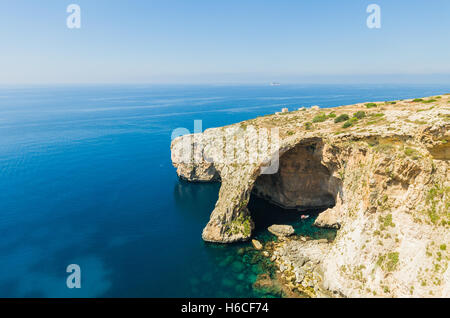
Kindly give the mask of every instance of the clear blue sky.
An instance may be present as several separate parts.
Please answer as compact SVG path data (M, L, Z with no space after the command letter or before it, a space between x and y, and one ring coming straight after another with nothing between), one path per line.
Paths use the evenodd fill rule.
M126 0L0 0L0 84L27 83L134 83L266 82L270 81L293 82L352 82L363 81L392 82L450 82L450 0L375 0L371 1L353 0L304 0ZM66 25L66 8L71 2L81 6L82 27L78 30L68 29ZM368 29L366 25L366 7L373 2L381 6L382 29Z

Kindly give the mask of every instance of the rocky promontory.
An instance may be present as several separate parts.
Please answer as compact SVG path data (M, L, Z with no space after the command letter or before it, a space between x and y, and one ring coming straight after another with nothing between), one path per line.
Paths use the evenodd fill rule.
M180 178L196 182L221 181L218 201L202 234L203 239L210 242L227 243L251 239L254 224L247 205L252 194L285 208L301 210L316 209L324 210L315 221L316 226L339 229L333 242L304 241L289 237L280 241L272 252L274 261L283 271L292 289L309 290L310 296L381 296L390 297L413 296L450 296L450 273L448 267L450 235L449 165L450 153L450 94L431 97L397 101L364 103L323 109L317 107L268 115L225 127L208 129L202 133L182 136L171 141L172 161Z

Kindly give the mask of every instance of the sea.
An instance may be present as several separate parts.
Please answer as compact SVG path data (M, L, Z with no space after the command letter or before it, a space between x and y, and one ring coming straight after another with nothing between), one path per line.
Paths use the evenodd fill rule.
M276 293L255 289L253 285L259 275L272 270L270 264L251 248L249 242L228 245L205 243L201 238L201 233L217 200L220 183L188 183L178 179L170 158L171 133L177 128L194 129L194 120L201 120L203 129L221 126L276 112L287 106L290 110L318 105L322 108L362 102L395 100L450 93L450 85L186 85L129 85L114 85L0 86L0 297L281 297ZM336 234L329 230L320 230L312 226L316 211L310 211L312 217L302 220L298 212L283 210L253 197L249 206L256 225L254 237L264 242L276 239L266 231L271 224L292 224L298 234L331 239ZM66 271L71 264L79 265L80 288L69 288L72 271Z

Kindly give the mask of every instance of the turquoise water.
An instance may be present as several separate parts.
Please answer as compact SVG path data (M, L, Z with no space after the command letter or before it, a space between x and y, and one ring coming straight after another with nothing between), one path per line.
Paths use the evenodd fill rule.
M207 244L201 240L201 232L214 206L218 192L218 184L188 184L178 180L170 161L170 137L173 129L184 126L192 131L194 119L203 119L203 128L220 126L278 111L283 107L295 108L314 105L326 107L365 101L411 98L450 92L449 86L348 86L304 85L300 86L68 86L42 87L0 87L0 297L216 297L263 296L251 288L257 274L268 270L267 264L255 263L257 257L250 251L241 253L246 244L228 246ZM256 238L263 240L272 239L264 228L274 221L294 224L297 232L320 236L327 235L310 226L313 218L301 222L297 213L272 213L276 210L262 202L251 202L251 209L256 221ZM74 263L80 265L82 273L82 289L66 289L66 266Z

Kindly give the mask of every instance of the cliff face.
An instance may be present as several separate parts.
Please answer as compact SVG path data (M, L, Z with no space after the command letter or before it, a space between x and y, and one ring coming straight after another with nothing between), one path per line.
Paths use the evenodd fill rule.
M303 210L313 208L324 208L334 206L337 195L340 190L342 183L340 179L332 175L332 167L323 164L323 156L327 149L323 149L324 146L321 138L307 144L299 144L286 152L281 158L278 171L274 174L265 174L258 177L255 182L253 190L256 195L266 198L276 204L286 208L295 208L299 210Z
M191 181L222 181L217 204L202 234L203 240L224 243L250 239L253 226L247 206L251 192L283 207L302 209L321 207L330 208L318 216L315 225L341 229L332 243L303 242L294 238L279 243L273 252L273 259L282 271L283 280L294 290L308 290L313 295L321 294L351 296L450 296L450 285L448 264L450 236L449 164L450 154L450 99L448 95L424 99L362 104L319 110L313 109L273 115L258 118L226 127L207 130L202 134L179 137L172 142L172 160L179 176Z

